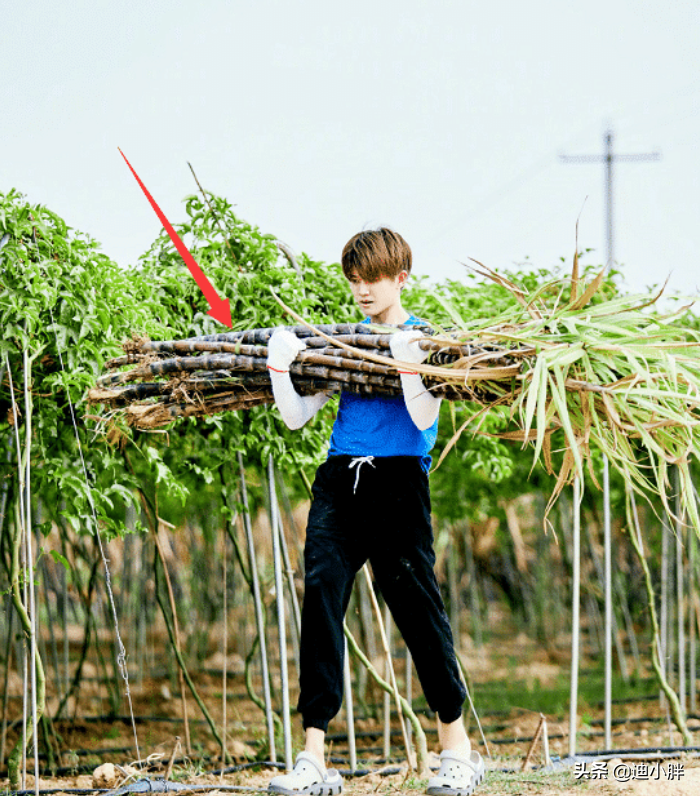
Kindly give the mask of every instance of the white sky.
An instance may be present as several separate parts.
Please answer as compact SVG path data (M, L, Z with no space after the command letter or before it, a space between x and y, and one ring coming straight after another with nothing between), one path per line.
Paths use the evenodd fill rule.
M508 1L278 2L230 0L113 2L73 0L69 3L3 2L0 53L0 190L16 187L102 242L105 252L123 265L134 262L158 233L159 223L116 149L119 145L172 222L183 221L182 197L197 190L186 162L190 160L205 188L229 197L242 217L316 258L337 262L344 242L362 227L386 224L403 234L414 250L414 272L461 279L468 256L500 269L527 258L546 268L573 253L576 220L581 212L579 244L597 250L590 262L604 262L603 165L563 165L559 154L601 154L606 126L613 126L618 154L661 151L660 162L619 164L616 168L616 259L623 264L628 289L639 292L671 275L670 290L690 293L700 288L700 3L685 0L663 5L656 0Z

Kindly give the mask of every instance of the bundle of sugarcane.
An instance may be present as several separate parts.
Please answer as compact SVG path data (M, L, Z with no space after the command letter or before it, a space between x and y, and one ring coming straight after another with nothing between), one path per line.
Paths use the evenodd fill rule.
M107 362L110 372L127 364L132 366L129 370L114 372L101 376L89 394L90 403L100 403L122 411L130 424L143 429L159 427L181 416L200 416L247 408L274 401L266 365L267 344L275 328L262 328L173 341L154 341L136 337L124 344L124 355ZM307 326L284 327L302 339L306 346L291 367L292 380L300 394L348 391L363 395L398 396L402 394L400 379L393 358L389 363L373 362L367 356L391 357L389 346L391 330L366 324L333 324L311 329ZM480 380L487 376L492 382L521 372L523 358L534 353L525 347L488 345L476 346L436 336L431 328L419 327L426 337L420 345L430 351L433 366L448 367L468 361L473 369L470 379L462 383L426 377L426 385L437 394L451 400L474 400L481 403L497 400L502 392L497 385L480 386Z
M632 488L643 494L658 493L666 505L669 465L677 465L685 497L693 494L688 462L700 452L700 337L696 331L677 322L687 307L665 317L648 311L658 296L616 296L605 301L596 295L604 279L604 271L584 286L575 260L571 278L542 286L533 296L487 268L481 273L507 289L514 299L508 309L490 319L464 323L453 313L456 328L447 331L427 329L421 346L431 351L427 363L409 367L421 373L428 389L450 400L468 400L480 405L443 450L443 457L462 432L499 407L507 407L515 430L501 436L535 443L534 460L542 458L547 469L558 474L553 499L575 474L581 474L592 447L602 450ZM129 422L142 429L170 423L175 417L203 415L272 402L272 394L266 371L266 346L273 329L258 329L171 342L131 341L125 348L125 355L108 363L111 369L133 364L132 369L102 376L89 398L125 413ZM282 306L302 325L290 328L308 345L291 367L292 378L300 393L347 390L369 395L400 395L399 366L389 352L390 329L358 324L312 327L287 306ZM693 501L687 506L695 522L697 516Z

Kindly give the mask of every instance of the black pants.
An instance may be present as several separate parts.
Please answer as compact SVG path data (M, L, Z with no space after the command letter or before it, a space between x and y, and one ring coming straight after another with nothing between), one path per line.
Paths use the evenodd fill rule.
M353 456L332 456L318 469L313 487L313 499L308 520L305 550L305 593L302 611L300 662L300 694L298 706L305 726L325 730L342 705L344 648L343 621L357 572L369 558L377 584L414 659L416 670L428 704L446 724L459 718L466 693L461 681L450 627L433 569L435 562L428 481L417 457L375 457L373 461L350 466Z

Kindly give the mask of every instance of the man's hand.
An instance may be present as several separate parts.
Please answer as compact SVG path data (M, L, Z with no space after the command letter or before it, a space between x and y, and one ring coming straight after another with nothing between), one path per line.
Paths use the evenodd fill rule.
M279 328L273 332L268 343L267 365L276 405L286 425L291 429L301 428L329 399L329 395L323 393L301 396L295 391L289 371L290 366L300 352L306 348L306 344L290 331Z
M420 346L420 341L424 336L420 330L416 329L415 331L407 330L401 330L390 335L390 348L393 358L400 361L410 363L423 363L428 356L429 352L424 350Z
M299 352L306 348L306 344L291 332L283 329L276 329L270 338L268 345L267 367L277 372L285 372L289 370L290 366L297 356Z
M438 418L440 405L442 399L431 394L425 387L418 373L414 371L404 370L399 371L406 407L412 420L418 429L423 431L431 427ZM423 363L430 353L420 348L420 341L424 336L420 330L402 330L392 334L390 338L390 347L392 355L397 361L414 364Z

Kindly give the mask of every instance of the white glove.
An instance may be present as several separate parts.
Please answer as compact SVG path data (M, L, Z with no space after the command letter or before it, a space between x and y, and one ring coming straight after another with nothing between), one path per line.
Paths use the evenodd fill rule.
M323 393L307 396L300 396L294 388L289 372L289 368L299 352L306 348L306 344L289 331L282 329L275 329L268 343L268 351L267 364L276 405L286 425L291 429L298 429L311 419L328 400L330 396Z
M424 336L420 330L401 330L390 335L390 348L393 358L402 362L415 363L423 363L428 356L429 351L424 351L420 346L420 341Z
M413 372L399 371L406 406L410 416L417 428L423 431L431 427L438 418L440 406L442 399L431 394L425 387L419 374ZM390 347L393 358L401 362L421 364L427 357L429 352L420 348L420 339L424 337L423 333L419 330L402 330L392 334L390 338Z
M306 349L306 344L290 331L279 328L273 332L268 343L267 367L279 372L288 371L292 363L300 351Z

